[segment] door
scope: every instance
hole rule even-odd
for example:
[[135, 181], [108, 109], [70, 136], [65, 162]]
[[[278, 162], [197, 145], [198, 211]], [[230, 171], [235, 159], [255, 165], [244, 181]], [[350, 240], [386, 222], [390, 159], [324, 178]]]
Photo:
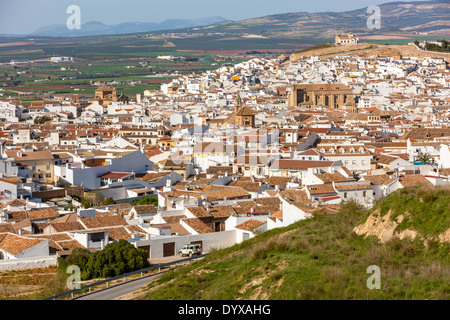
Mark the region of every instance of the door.
[[169, 243], [164, 243], [163, 246], [163, 257], [174, 256], [175, 254], [175, 242], [171, 242]]

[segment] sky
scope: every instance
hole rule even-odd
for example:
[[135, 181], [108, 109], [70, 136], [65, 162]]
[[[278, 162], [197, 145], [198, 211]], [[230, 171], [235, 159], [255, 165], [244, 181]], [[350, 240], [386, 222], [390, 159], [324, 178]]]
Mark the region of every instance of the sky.
[[0, 34], [28, 34], [42, 27], [54, 24], [65, 24], [70, 15], [66, 9], [71, 5], [76, 5], [80, 7], [82, 24], [91, 21], [99, 21], [109, 25], [127, 22], [161, 22], [168, 19], [192, 19], [205, 17], [220, 16], [226, 19], [235, 21], [280, 13], [297, 12], [317, 12], [330, 11], [341, 12], [394, 1], [394, 0], [259, 0], [114, 0], [0, 0]]

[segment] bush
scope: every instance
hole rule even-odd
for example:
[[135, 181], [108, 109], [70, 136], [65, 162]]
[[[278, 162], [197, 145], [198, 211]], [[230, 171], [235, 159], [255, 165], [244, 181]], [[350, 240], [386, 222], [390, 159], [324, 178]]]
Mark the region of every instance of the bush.
[[122, 274], [149, 267], [149, 263], [147, 259], [148, 254], [145, 250], [136, 248], [130, 243], [122, 239], [121, 240], [108, 244], [103, 250], [98, 251], [91, 255], [86, 265], [86, 271], [85, 275], [87, 279], [98, 278], [105, 278], [118, 276]]
[[111, 205], [116, 204], [116, 202], [113, 198], [109, 197], [105, 199], [102, 203], [102, 205]]
[[140, 199], [133, 200], [131, 203], [133, 206], [142, 205], [148, 205], [152, 204], [156, 206], [158, 205], [158, 201], [157, 198], [148, 196]]

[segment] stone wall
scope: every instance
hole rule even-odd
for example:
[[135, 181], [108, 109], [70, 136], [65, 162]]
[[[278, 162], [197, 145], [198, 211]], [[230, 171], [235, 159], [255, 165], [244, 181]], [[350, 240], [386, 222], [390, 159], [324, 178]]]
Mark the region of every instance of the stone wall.
[[26, 269], [45, 268], [50, 266], [57, 265], [57, 256], [46, 256], [42, 257], [26, 258], [16, 259], [0, 260], [0, 271], [11, 270], [22, 270]]

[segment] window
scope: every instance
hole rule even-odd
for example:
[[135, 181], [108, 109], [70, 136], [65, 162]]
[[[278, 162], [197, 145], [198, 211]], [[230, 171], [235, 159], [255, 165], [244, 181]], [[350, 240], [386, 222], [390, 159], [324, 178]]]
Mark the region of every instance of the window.
[[367, 196], [367, 192], [365, 191], [363, 191], [363, 197], [366, 197]]
[[355, 161], [354, 159], [352, 162], [353, 165], [356, 165], [357, 163], [356, 159]]
[[347, 199], [347, 193], [345, 191], [344, 195], [344, 199]]

